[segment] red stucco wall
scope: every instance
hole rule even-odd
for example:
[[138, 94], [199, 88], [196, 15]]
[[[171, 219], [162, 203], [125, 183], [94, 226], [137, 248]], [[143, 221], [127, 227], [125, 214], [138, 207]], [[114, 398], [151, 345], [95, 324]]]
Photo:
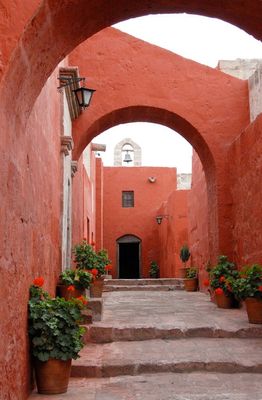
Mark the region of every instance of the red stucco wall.
[[[138, 237], [142, 240], [142, 273], [144, 277], [148, 276], [149, 265], [152, 260], [157, 260], [159, 248], [158, 235], [158, 226], [155, 219], [159, 208], [162, 203], [176, 187], [176, 168], [144, 167], [104, 167], [104, 248], [108, 249], [110, 258], [113, 266], [113, 275], [117, 276], [116, 265], [116, 240], [125, 235], [134, 235]], [[135, 208], [122, 208], [122, 190], [134, 190], [135, 204]], [[155, 183], [150, 183], [147, 179], [151, 176], [157, 177]]]
[[10, 104], [9, 112], [10, 126], [14, 128], [13, 135], [5, 136], [6, 131], [1, 131], [1, 155], [0, 226], [0, 263], [1, 275], [0, 330], [1, 334], [0, 347], [1, 360], [0, 399], [25, 399], [29, 389], [28, 370], [29, 362], [27, 340], [27, 311], [28, 291], [34, 277], [41, 275], [45, 278], [44, 288], [54, 293], [60, 266], [60, 219], [61, 181], [60, 146], [61, 118], [59, 96], [56, 89], [56, 72], [48, 81], [34, 107], [27, 125], [27, 129], [23, 132], [19, 132], [19, 123], [15, 119], [15, 111]]
[[199, 269], [199, 277], [201, 289], [202, 289], [202, 282], [207, 276], [206, 267], [211, 257], [208, 244], [208, 220], [207, 189], [206, 180], [202, 164], [195, 151], [193, 152], [192, 165], [192, 186], [188, 198], [188, 210], [189, 232], [189, 245], [191, 253], [191, 264]]
[[262, 263], [262, 209], [261, 205], [262, 193], [261, 185], [262, 179], [262, 113], [260, 115], [242, 134], [231, 146], [228, 159], [229, 167], [229, 171], [228, 175], [231, 184], [232, 194], [231, 206], [233, 211], [233, 218], [232, 225], [233, 237], [234, 259], [240, 267], [248, 263]]
[[159, 260], [161, 275], [161, 277], [179, 277], [179, 268], [181, 268], [181, 261], [179, 255], [181, 247], [185, 244], [188, 244], [188, 195], [191, 190], [176, 190], [168, 197], [166, 201], [159, 210], [160, 214], [168, 215], [168, 218], [163, 218], [161, 225], [158, 227], [159, 239], [159, 251], [160, 255]]

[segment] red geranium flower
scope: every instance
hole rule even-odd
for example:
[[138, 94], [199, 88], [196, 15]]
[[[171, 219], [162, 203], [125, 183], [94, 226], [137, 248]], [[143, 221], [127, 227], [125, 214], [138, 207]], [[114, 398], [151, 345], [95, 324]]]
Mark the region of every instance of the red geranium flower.
[[91, 270], [92, 275], [95, 277], [98, 275], [98, 270], [94, 268], [94, 269]]
[[71, 292], [75, 291], [75, 289], [74, 285], [71, 285], [67, 287], [67, 291], [71, 291]]
[[93, 241], [91, 242], [91, 246], [95, 246], [96, 243]]
[[203, 281], [203, 285], [206, 287], [207, 287], [211, 284], [210, 283], [209, 279], [204, 279]]
[[76, 298], [78, 299], [77, 300], [81, 301], [83, 305], [87, 305], [88, 301], [87, 300], [84, 296], [80, 296]]
[[215, 290], [215, 294], [220, 295], [222, 295], [224, 293], [222, 288], [216, 288]]
[[262, 286], [261, 284], [258, 288], [259, 291], [262, 292]]
[[222, 275], [219, 279], [219, 283], [220, 281], [221, 283], [226, 281], [226, 278], [223, 276]]
[[111, 271], [112, 270], [112, 266], [113, 265], [109, 264], [105, 266], [105, 270], [107, 271]]
[[86, 243], [87, 240], [84, 236], [83, 241], [85, 241]]
[[33, 280], [33, 285], [35, 286], [42, 287], [44, 283], [44, 278], [42, 277], [38, 277]]

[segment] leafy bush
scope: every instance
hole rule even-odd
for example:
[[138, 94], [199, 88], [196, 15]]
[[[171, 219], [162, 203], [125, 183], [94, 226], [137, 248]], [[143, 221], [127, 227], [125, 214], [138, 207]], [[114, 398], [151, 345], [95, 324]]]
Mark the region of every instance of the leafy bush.
[[158, 264], [154, 261], [153, 260], [150, 264], [150, 267], [149, 274], [151, 278], [158, 278], [159, 276], [159, 268]]
[[79, 357], [78, 353], [82, 349], [83, 345], [82, 339], [85, 329], [80, 326], [82, 319], [81, 310], [84, 306], [84, 300], [73, 299], [68, 301], [62, 298], [52, 298], [40, 287], [33, 285], [30, 288], [29, 313], [29, 335], [32, 355], [41, 361], [46, 361], [50, 359], [55, 359], [64, 360], [75, 359]]
[[62, 284], [68, 286], [72, 285], [77, 289], [81, 290], [86, 289], [88, 289], [91, 283], [93, 278], [92, 274], [87, 271], [80, 269], [74, 269], [76, 270], [70, 269], [66, 269], [68, 270], [63, 271], [59, 279]]
[[217, 294], [222, 293], [221, 289], [227, 296], [232, 295], [232, 286], [235, 281], [239, 276], [239, 272], [237, 271], [234, 263], [228, 261], [227, 256], [222, 255], [218, 257], [218, 264], [211, 269], [210, 274], [210, 286], [214, 289]]
[[244, 300], [248, 297], [253, 297], [262, 299], [262, 266], [258, 264], [255, 264], [251, 266], [246, 266], [241, 269], [239, 278], [234, 282], [232, 286], [234, 295], [240, 300]]
[[186, 274], [186, 278], [188, 279], [192, 279], [197, 278], [198, 274], [198, 269], [193, 267], [192, 267], [188, 269], [187, 268]]
[[189, 249], [187, 245], [183, 245], [180, 251], [180, 258], [184, 264], [185, 267], [186, 265], [186, 263], [190, 257], [190, 253]]
[[102, 249], [97, 252], [93, 249], [93, 247], [84, 240], [79, 244], [75, 245], [73, 250], [74, 256], [74, 260], [78, 269], [86, 270], [90, 270], [96, 269], [98, 272], [98, 276], [105, 274], [105, 268], [110, 262], [107, 251], [104, 249]]

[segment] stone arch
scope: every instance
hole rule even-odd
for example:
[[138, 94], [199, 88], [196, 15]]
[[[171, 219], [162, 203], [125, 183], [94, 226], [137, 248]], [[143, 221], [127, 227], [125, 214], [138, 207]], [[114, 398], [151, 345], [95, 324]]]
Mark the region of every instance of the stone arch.
[[79, 44], [102, 29], [115, 23], [127, 19], [154, 13], [180, 13], [184, 12], [219, 18], [242, 28], [260, 40], [262, 36], [261, 20], [262, 8], [261, 0], [237, 0], [233, 2], [229, 0], [224, 0], [223, 7], [215, 0], [198, 3], [193, 0], [179, 0], [175, 2], [171, 0], [159, 1], [134, 0], [127, 5], [120, 2], [113, 7], [105, 0], [90, 0], [87, 5], [86, 0], [57, 1], [53, 0], [45, 0], [34, 5], [28, 0], [26, 4], [24, 21], [28, 21], [27, 26], [19, 25], [13, 33], [6, 21], [7, 17], [11, 18], [13, 11], [12, 1], [5, 5], [5, 11], [2, 17], [4, 19], [3, 24], [7, 31], [3, 33], [3, 37], [8, 36], [8, 49], [5, 56], [6, 65], [2, 69], [6, 72], [5, 77], [2, 81], [0, 98], [3, 100], [2, 113], [8, 112], [11, 103], [17, 111], [18, 122], [25, 125], [32, 107], [44, 84], [57, 64]]
[[122, 164], [122, 151], [124, 146], [126, 145], [130, 145], [133, 149], [134, 159], [133, 158], [134, 164], [135, 166], [139, 166], [141, 165], [142, 157], [142, 150], [140, 146], [130, 138], [126, 138], [116, 144], [114, 151], [114, 165], [117, 166], [121, 166]]

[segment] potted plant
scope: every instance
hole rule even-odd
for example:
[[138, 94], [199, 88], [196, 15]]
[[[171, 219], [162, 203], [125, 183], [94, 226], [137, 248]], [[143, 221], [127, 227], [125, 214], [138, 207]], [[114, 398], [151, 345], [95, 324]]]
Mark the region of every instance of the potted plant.
[[183, 263], [184, 263], [184, 267], [182, 268], [180, 268], [180, 276], [181, 278], [185, 278], [186, 277], [186, 273], [187, 267], [186, 269], [186, 264], [190, 257], [190, 252], [188, 247], [185, 243], [180, 250], [180, 258]]
[[198, 269], [194, 267], [190, 267], [192, 268], [187, 269], [186, 274], [186, 278], [184, 281], [184, 283], [186, 291], [197, 291], [198, 285]]
[[218, 257], [218, 264], [211, 269], [210, 274], [210, 286], [214, 292], [216, 303], [219, 308], [230, 308], [234, 307], [238, 305], [235, 298], [232, 290], [232, 286], [235, 280], [238, 278], [239, 274], [236, 268], [234, 263], [228, 261], [227, 256], [222, 255]]
[[244, 300], [245, 302], [248, 319], [250, 323], [258, 324], [262, 324], [262, 266], [258, 264], [255, 264], [250, 266], [246, 266], [241, 269], [239, 278], [232, 284], [233, 291], [236, 297], [240, 300]]
[[59, 280], [58, 291], [60, 296], [68, 300], [70, 298], [74, 297], [78, 297], [85, 294], [85, 290], [89, 288], [92, 281], [92, 275], [90, 272], [77, 268], [75, 269], [67, 269], [60, 274]]
[[150, 267], [149, 272], [150, 278], [159, 278], [159, 267], [156, 261], [152, 261], [150, 264]]
[[68, 301], [63, 298], [52, 298], [42, 288], [44, 281], [41, 277], [35, 279], [30, 288], [29, 311], [29, 330], [30, 348], [32, 354], [38, 392], [42, 394], [56, 394], [66, 392], [70, 375], [71, 364], [71, 360], [79, 357], [79, 352], [83, 346], [82, 338], [85, 330], [80, 325], [82, 320], [81, 311], [87, 302], [83, 296], [77, 299], [72, 299]]
[[104, 276], [106, 271], [105, 269], [106, 265], [111, 264], [106, 250], [102, 249], [96, 252], [93, 246], [87, 243], [86, 238], [79, 244], [75, 245], [73, 250], [74, 256], [74, 260], [76, 263], [76, 268], [90, 271], [93, 277], [92, 283], [90, 286], [90, 295], [93, 297], [102, 297], [103, 284]]

